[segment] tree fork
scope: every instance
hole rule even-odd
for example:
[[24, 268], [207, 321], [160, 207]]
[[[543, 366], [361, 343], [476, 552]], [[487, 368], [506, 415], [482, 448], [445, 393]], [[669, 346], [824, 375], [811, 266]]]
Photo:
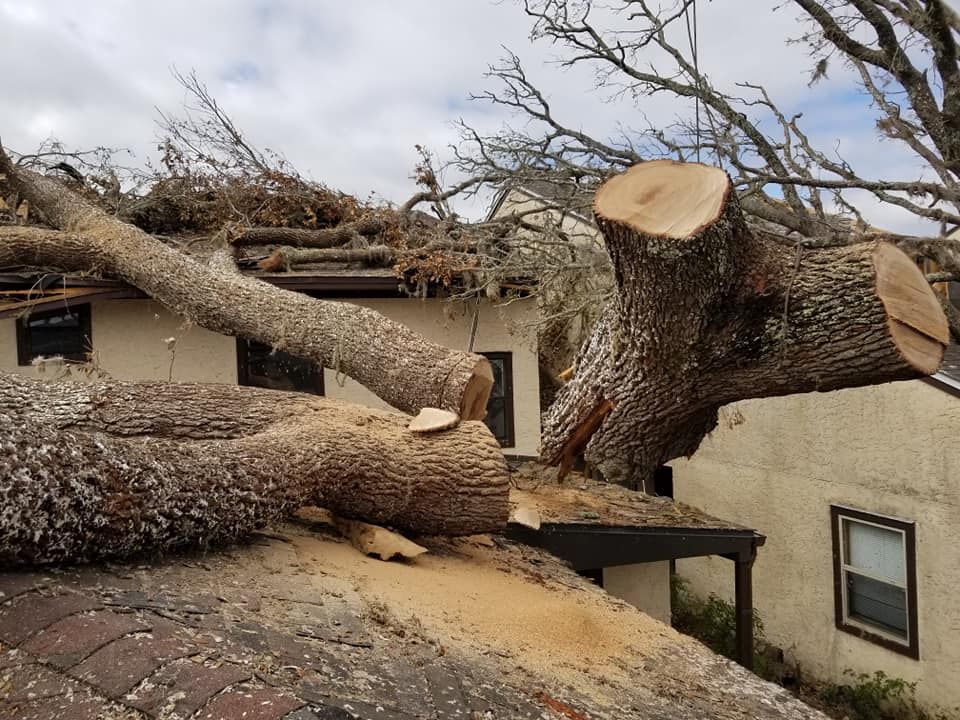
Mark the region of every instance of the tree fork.
[[133, 226], [111, 217], [53, 180], [19, 168], [0, 149], [0, 171], [62, 235], [24, 227], [0, 228], [0, 265], [23, 264], [69, 271], [96, 271], [129, 282], [176, 313], [209, 330], [263, 342], [326, 367], [335, 368], [356, 379], [394, 407], [413, 415], [424, 407], [438, 407], [458, 413], [464, 420], [483, 419], [494, 377], [488, 361], [479, 355], [450, 349], [425, 340], [421, 335], [373, 310], [351, 304], [319, 300], [200, 263]]
[[571, 381], [562, 387], [545, 417], [541, 457], [566, 469], [573, 455], [585, 446], [586, 458], [612, 479], [641, 486], [659, 464], [692, 453], [715, 425], [718, 408], [741, 399], [837, 389], [919, 377], [937, 371], [949, 336], [946, 320], [936, 297], [917, 266], [892, 244], [876, 241], [829, 249], [791, 249], [784, 239], [749, 230], [728, 176], [722, 170], [695, 164], [655, 161], [641, 164], [605, 183], [595, 196], [594, 213], [610, 254], [618, 293], [579, 355]]
[[418, 534], [467, 534], [499, 530], [508, 517], [509, 472], [498, 444], [484, 424], [473, 420], [436, 433], [410, 433], [408, 416], [311, 396], [235, 386], [108, 382], [45, 382], [0, 372], [0, 564], [46, 563], [130, 556], [233, 541], [308, 504], [323, 506], [341, 517], [362, 519]]

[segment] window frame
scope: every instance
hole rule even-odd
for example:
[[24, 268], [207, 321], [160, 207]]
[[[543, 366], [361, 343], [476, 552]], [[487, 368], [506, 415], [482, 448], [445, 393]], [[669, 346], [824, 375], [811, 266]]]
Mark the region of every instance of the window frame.
[[[237, 337], [236, 342], [237, 366], [237, 381], [238, 385], [250, 387], [264, 387], [250, 382], [249, 363], [249, 341], [243, 338]], [[314, 391], [311, 393], [325, 398], [325, 388], [324, 369], [315, 363], [313, 364], [314, 370], [312, 375]]]
[[506, 351], [498, 351], [496, 352], [482, 352], [478, 353], [490, 360], [501, 360], [503, 364], [503, 391], [505, 436], [496, 438], [503, 448], [512, 448], [516, 447], [514, 398], [513, 385], [512, 352]]
[[[840, 505], [830, 505], [833, 554], [835, 619], [837, 629], [919, 661], [916, 549], [916, 522], [868, 512]], [[848, 568], [864, 577], [870, 577], [868, 573], [844, 563], [842, 523], [844, 519], [875, 526], [902, 533], [906, 580], [905, 590], [907, 609], [907, 639], [902, 639], [868, 623], [849, 616], [845, 577]], [[883, 578], [873, 578], [887, 584], [894, 584]]]
[[31, 366], [34, 360], [42, 355], [34, 353], [28, 324], [31, 319], [35, 320], [50, 316], [68, 314], [75, 314], [78, 318], [79, 329], [85, 350], [80, 358], [74, 353], [52, 355], [49, 357], [61, 357], [65, 360], [76, 362], [86, 362], [90, 353], [93, 349], [91, 330], [92, 326], [90, 305], [85, 303], [68, 306], [65, 304], [63, 308], [30, 313], [17, 318], [16, 326], [17, 357], [19, 366]]

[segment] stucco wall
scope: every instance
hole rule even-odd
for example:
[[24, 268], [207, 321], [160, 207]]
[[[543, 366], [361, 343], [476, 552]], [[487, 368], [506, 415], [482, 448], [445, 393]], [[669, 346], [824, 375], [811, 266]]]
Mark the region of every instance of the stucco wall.
[[[473, 348], [474, 352], [512, 352], [515, 433], [516, 445], [505, 449], [506, 453], [536, 456], [540, 439], [539, 376], [536, 346], [532, 331], [523, 332], [521, 325], [534, 319], [536, 310], [533, 302], [521, 301], [498, 307], [485, 302], [478, 307], [480, 313]], [[434, 342], [456, 349], [468, 350], [473, 314], [476, 305], [472, 303], [453, 303], [435, 299], [416, 300], [404, 299], [372, 299], [353, 301], [378, 311], [412, 328]], [[334, 370], [326, 369], [324, 381], [327, 396], [376, 407], [389, 407], [371, 392], [351, 379], [341, 377], [339, 383]]]
[[608, 593], [629, 603], [654, 618], [668, 625], [671, 623], [670, 576], [670, 563], [663, 561], [608, 567], [603, 569], [603, 586]]
[[[176, 381], [237, 383], [236, 345], [233, 338], [189, 326], [151, 300], [94, 303], [91, 309], [91, 335], [101, 367], [117, 379], [168, 379], [171, 357], [164, 342], [168, 337], [177, 338], [172, 380]], [[538, 367], [535, 341], [529, 331], [524, 332], [521, 325], [532, 320], [535, 307], [532, 302], [522, 301], [499, 307], [482, 302], [474, 343], [476, 352], [512, 352], [512, 359], [516, 445], [504, 450], [512, 454], [535, 455], [539, 444], [540, 428]], [[353, 301], [372, 308], [416, 330], [437, 343], [457, 349], [468, 349], [475, 304], [445, 302], [437, 299], [418, 300], [400, 298]], [[325, 387], [327, 396], [377, 407], [387, 407], [380, 399], [354, 381], [337, 377], [333, 370], [325, 370]], [[36, 374], [35, 368], [17, 366], [15, 320], [0, 320], [0, 370]]]
[[525, 213], [524, 220], [532, 225], [544, 225], [550, 222], [555, 223], [559, 220], [561, 229], [578, 245], [594, 247], [602, 251], [604, 246], [602, 238], [596, 226], [581, 216], [568, 213], [562, 215], [555, 209], [546, 209], [539, 212], [530, 212], [544, 205], [544, 201], [523, 191], [512, 190], [506, 194], [497, 208], [494, 217], [503, 217], [514, 213], [518, 214]]
[[[171, 378], [171, 355], [164, 340], [176, 337], [171, 380], [182, 382], [204, 382], [237, 383], [235, 340], [185, 323], [160, 305], [148, 300], [125, 300], [95, 303], [91, 304], [91, 331], [93, 347], [100, 366], [114, 378], [124, 380], [167, 380]], [[36, 375], [36, 368], [17, 366], [15, 320], [0, 320], [0, 369]]]
[[[960, 706], [960, 449], [960, 400], [919, 380], [875, 387], [737, 403], [745, 422], [732, 428], [723, 423], [690, 460], [673, 462], [676, 499], [756, 529], [768, 537], [755, 565], [755, 601], [769, 639], [796, 659], [803, 671], [840, 681], [845, 668], [861, 672], [883, 671], [890, 676], [920, 681], [917, 691], [922, 700], [947, 706]], [[837, 504], [916, 521], [920, 662], [835, 629], [833, 575], [829, 505]], [[679, 560], [678, 572], [689, 579], [694, 590], [734, 596], [728, 561], [721, 559]]]

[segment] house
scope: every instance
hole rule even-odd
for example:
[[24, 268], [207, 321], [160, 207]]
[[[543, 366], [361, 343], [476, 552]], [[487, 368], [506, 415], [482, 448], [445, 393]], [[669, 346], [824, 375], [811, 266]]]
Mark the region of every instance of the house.
[[[949, 708], [960, 706], [960, 608], [955, 594], [960, 581], [960, 457], [955, 440], [960, 434], [960, 348], [951, 347], [940, 373], [931, 378], [855, 389], [739, 402], [727, 414], [736, 421], [721, 423], [691, 459], [672, 462], [677, 499], [759, 529], [768, 539], [754, 567], [754, 598], [768, 640], [806, 675], [826, 681], [849, 682], [848, 670], [917, 682], [916, 697], [923, 702]], [[698, 593], [733, 597], [733, 588], [722, 565], [710, 557], [678, 561], [677, 570]]]
[[[114, 282], [77, 278], [44, 278], [47, 287], [40, 289], [37, 276], [28, 273], [0, 275], [0, 371], [35, 374], [41, 371], [34, 363], [38, 357], [58, 357], [82, 362], [90, 352], [97, 367], [115, 379], [234, 383], [316, 393], [374, 407], [387, 407], [380, 399], [351, 379], [329, 369], [319, 371], [309, 364], [260, 344], [242, 341], [192, 326], [133, 289]], [[539, 392], [536, 338], [512, 330], [531, 321], [536, 309], [532, 302], [521, 300], [500, 307], [489, 302], [446, 301], [437, 297], [415, 298], [406, 294], [392, 269], [341, 268], [313, 272], [263, 273], [263, 280], [317, 297], [339, 299], [367, 306], [414, 329], [438, 344], [485, 354], [493, 365], [496, 381], [491, 398], [488, 423], [508, 455], [534, 456], [539, 442]]]

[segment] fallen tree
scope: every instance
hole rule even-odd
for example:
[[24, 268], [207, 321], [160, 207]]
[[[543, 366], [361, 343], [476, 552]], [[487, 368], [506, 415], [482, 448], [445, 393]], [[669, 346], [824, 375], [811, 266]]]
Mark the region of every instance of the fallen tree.
[[127, 556], [233, 541], [306, 505], [320, 505], [343, 517], [364, 519], [417, 534], [469, 534], [500, 529], [508, 519], [508, 470], [498, 445], [484, 424], [472, 420], [439, 432], [415, 433], [407, 429], [410, 417], [312, 396], [236, 386], [107, 382], [94, 383], [44, 382], [0, 372], [0, 564], [63, 562]]
[[[407, 412], [434, 405], [447, 412], [436, 433], [415, 434], [407, 429], [409, 418], [297, 395], [284, 395], [245, 388], [109, 384], [86, 388], [4, 379], [0, 399], [6, 454], [0, 467], [0, 492], [9, 498], [0, 559], [30, 561], [121, 555], [236, 537], [307, 502], [323, 505], [340, 516], [373, 521], [420, 533], [464, 534], [495, 529], [506, 521], [507, 472], [503, 457], [486, 427], [468, 419], [482, 417], [490, 382], [476, 356], [433, 347], [418, 335], [369, 311], [280, 291], [238, 273], [229, 248], [205, 265], [96, 210], [53, 181], [5, 164], [5, 171], [57, 229], [0, 226], [0, 266], [15, 264], [116, 275], [206, 327], [268, 342], [327, 366], [336, 359], [340, 342], [351, 349], [354, 376]], [[808, 248], [747, 226], [727, 173], [704, 165], [654, 160], [611, 179], [597, 192], [594, 211], [614, 268], [618, 293], [580, 354], [572, 377], [544, 417], [542, 457], [566, 470], [581, 452], [611, 479], [643, 487], [659, 464], [693, 452], [715, 424], [719, 407], [734, 400], [871, 384], [928, 375], [938, 368], [949, 335], [943, 313], [926, 279], [909, 257], [889, 243], [874, 241], [830, 248]]]
[[716, 168], [667, 160], [642, 163], [605, 183], [595, 196], [594, 214], [607, 244], [618, 292], [578, 357], [573, 374], [544, 417], [542, 448], [543, 459], [567, 469], [581, 452], [609, 478], [643, 487], [657, 466], [677, 457], [691, 455], [716, 424], [718, 408], [736, 400], [868, 385], [932, 374], [939, 368], [950, 333], [940, 304], [916, 263], [890, 243], [875, 241], [821, 249], [790, 248], [782, 238], [748, 228], [728, 174]]
[[327, 302], [271, 286], [217, 264], [203, 264], [129, 224], [117, 220], [52, 179], [16, 167], [0, 149], [0, 173], [58, 231], [35, 228], [0, 227], [0, 265], [21, 264], [69, 271], [96, 272], [128, 282], [181, 316], [211, 331], [257, 340], [351, 376], [397, 409], [414, 414], [424, 407], [437, 407], [457, 412], [464, 420], [483, 419], [493, 379], [488, 361], [481, 356], [440, 346], [373, 310], [349, 303]]

